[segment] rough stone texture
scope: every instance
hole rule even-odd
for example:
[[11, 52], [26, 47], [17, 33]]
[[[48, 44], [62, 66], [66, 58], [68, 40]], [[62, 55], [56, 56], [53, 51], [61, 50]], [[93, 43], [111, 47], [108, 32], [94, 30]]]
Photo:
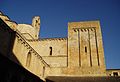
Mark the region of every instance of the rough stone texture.
[[[37, 41], [33, 41], [29, 42], [32, 46], [42, 57], [50, 66], [51, 67], [67, 67], [67, 40], [64, 38], [58, 38], [54, 39], [46, 39]], [[51, 46], [52, 49], [50, 49]]]
[[[48, 76], [78, 76], [76, 77], [83, 76], [106, 76], [106, 69], [104, 59], [104, 52], [103, 47], [101, 30], [99, 21], [92, 21], [78, 22], [74, 22], [68, 23], [68, 38], [60, 38], [38, 39], [38, 36], [40, 28], [40, 19], [38, 16], [33, 18], [33, 20], [32, 25], [24, 24], [17, 24], [14, 22], [10, 21], [10, 19], [6, 16], [2, 14], [0, 14], [0, 23], [1, 21], [0, 28], [0, 38], [4, 38], [0, 40], [1, 44], [0, 45], [0, 53], [1, 53], [13, 61], [22, 66], [29, 71], [34, 74], [43, 79]], [[112, 72], [111, 71], [107, 71], [107, 75]]]
[[[98, 74], [102, 75], [101, 74], [105, 75], [105, 71], [106, 67], [105, 69], [104, 54], [103, 49], [102, 38], [100, 26], [99, 21], [87, 21], [85, 22], [73, 22], [68, 24], [68, 67], [70, 68], [77, 67], [84, 68], [84, 71], [86, 68], [86, 74], [89, 74], [89, 70], [90, 72], [92, 68], [93, 70], [93, 75], [97, 70]], [[87, 68], [91, 68], [90, 70]], [[82, 72], [81, 74], [83, 75]]]

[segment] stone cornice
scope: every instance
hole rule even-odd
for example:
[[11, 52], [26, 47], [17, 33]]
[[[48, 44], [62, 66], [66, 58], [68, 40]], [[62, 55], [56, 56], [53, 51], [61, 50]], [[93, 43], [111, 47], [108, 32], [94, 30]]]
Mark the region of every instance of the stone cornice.
[[38, 53], [26, 42], [25, 37], [22, 36], [18, 30], [15, 31], [17, 32], [16, 35], [18, 39], [21, 43], [22, 44], [28, 49], [30, 50], [28, 51], [30, 51], [35, 55], [36, 55], [37, 58], [41, 60], [40, 61], [46, 66], [49, 67], [49, 66]]
[[40, 39], [26, 39], [31, 42], [34, 42], [37, 41], [35, 42], [39, 41], [37, 42], [42, 41], [66, 41], [68, 39], [66, 38], [44, 38]]

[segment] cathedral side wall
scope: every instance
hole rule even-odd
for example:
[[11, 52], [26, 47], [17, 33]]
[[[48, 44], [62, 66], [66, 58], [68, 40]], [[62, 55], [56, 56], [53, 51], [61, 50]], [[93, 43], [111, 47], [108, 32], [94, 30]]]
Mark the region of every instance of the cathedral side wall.
[[[0, 40], [0, 54], [4, 55], [5, 56], [9, 59], [22, 66], [28, 70], [32, 73], [40, 77], [41, 78], [43, 78], [45, 73], [45, 71], [44, 73], [46, 66], [47, 68], [46, 64], [43, 63], [42, 59], [40, 59], [40, 58], [30, 46], [25, 41], [22, 37], [19, 36], [21, 35], [13, 31], [6, 25], [0, 25], [0, 38], [3, 38], [1, 39]], [[1, 24], [1, 20], [0, 22]]]
[[56, 39], [47, 39], [43, 40], [35, 41], [30, 42], [31, 46], [33, 46], [33, 47], [42, 57], [51, 67], [66, 67], [67, 65], [67, 39], [63, 38], [64, 39], [60, 38], [61, 39], [58, 38]]
[[26, 24], [18, 24], [17, 29], [18, 30], [22, 33], [25, 38], [26, 36], [26, 39], [35, 39], [36, 37], [36, 33], [35, 28], [30, 25]]
[[17, 35], [15, 39], [15, 42], [13, 47], [13, 51], [14, 55], [18, 60], [20, 65], [21, 65], [28, 70], [34, 74], [40, 77], [44, 77], [46, 65], [47, 64], [43, 63], [43, 61], [39, 55], [39, 54], [36, 53], [32, 47], [30, 47], [30, 45], [25, 42], [22, 38]]

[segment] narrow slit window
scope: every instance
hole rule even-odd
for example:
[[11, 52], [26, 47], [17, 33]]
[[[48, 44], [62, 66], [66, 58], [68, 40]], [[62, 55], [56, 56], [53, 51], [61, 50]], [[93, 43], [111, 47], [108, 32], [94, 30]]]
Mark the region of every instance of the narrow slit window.
[[87, 53], [87, 47], [85, 47], [85, 53]]
[[49, 47], [50, 51], [50, 55], [52, 55], [52, 47]]
[[37, 19], [36, 22], [37, 23], [38, 23]]

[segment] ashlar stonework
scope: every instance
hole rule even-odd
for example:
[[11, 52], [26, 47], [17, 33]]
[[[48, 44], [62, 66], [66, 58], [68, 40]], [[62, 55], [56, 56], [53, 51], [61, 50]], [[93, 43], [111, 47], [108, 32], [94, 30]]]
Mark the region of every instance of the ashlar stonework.
[[[68, 25], [68, 37], [64, 38], [41, 38], [39, 37], [40, 27], [40, 18], [39, 16], [35, 16], [32, 21], [32, 23], [31, 25], [27, 24], [17, 24], [17, 23], [10, 20], [10, 18], [2, 13], [0, 13], [0, 17], [8, 26], [11, 29], [15, 32], [13, 48], [12, 49], [12, 53], [13, 51], [15, 58], [16, 56], [17, 61], [10, 55], [5, 55], [7, 50], [5, 49], [0, 49], [0, 52], [7, 57], [18, 64], [22, 66], [29, 71], [34, 74], [43, 79], [48, 76], [105, 76], [110, 75], [112, 70], [107, 72], [105, 63], [104, 54], [103, 44], [100, 23], [99, 21], [93, 21], [73, 22], [69, 22]], [[12, 36], [13, 35], [9, 36], [11, 33], [10, 34], [6, 32], [4, 33], [7, 36], [3, 38], [7, 42], [9, 42], [9, 38], [14, 37]], [[8, 43], [4, 43], [3, 46], [5, 46], [9, 45]], [[1, 35], [3, 35], [2, 31], [0, 34]], [[19, 63], [17, 62], [18, 60], [19, 62]]]

